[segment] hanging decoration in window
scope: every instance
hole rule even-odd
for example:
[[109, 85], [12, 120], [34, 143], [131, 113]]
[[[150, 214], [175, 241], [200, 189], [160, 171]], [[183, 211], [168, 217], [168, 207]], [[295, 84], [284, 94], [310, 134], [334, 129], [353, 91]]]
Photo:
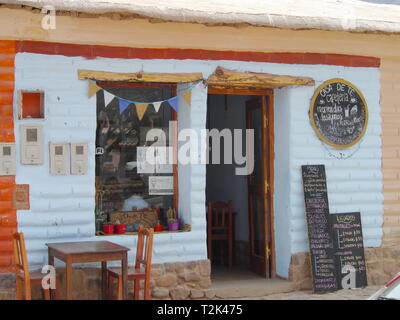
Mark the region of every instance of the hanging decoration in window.
[[178, 103], [178, 99], [181, 95], [186, 102], [190, 107], [191, 101], [191, 91], [195, 85], [185, 90], [180, 92], [177, 96], [164, 100], [160, 101], [149, 102], [137, 101], [133, 101], [121, 98], [111, 93], [97, 85], [95, 81], [89, 80], [88, 97], [90, 98], [99, 91], [102, 90], [104, 95], [105, 108], [116, 98], [117, 100], [118, 98], [119, 108], [120, 115], [127, 109], [130, 104], [135, 104], [136, 109], [139, 119], [142, 120], [145, 113], [149, 105], [153, 105], [156, 112], [158, 112], [161, 106], [165, 102], [167, 102], [173, 110], [174, 109], [177, 113], [179, 108]]

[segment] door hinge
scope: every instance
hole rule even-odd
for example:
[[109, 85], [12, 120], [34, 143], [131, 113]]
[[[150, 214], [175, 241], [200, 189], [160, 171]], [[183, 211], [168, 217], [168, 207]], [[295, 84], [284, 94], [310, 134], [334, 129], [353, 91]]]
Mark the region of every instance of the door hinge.
[[268, 245], [266, 248], [266, 256], [267, 258], [270, 257], [271, 253], [271, 251]]
[[269, 123], [268, 120], [267, 116], [265, 114], [264, 119], [264, 127], [267, 128]]
[[265, 191], [268, 192], [270, 191], [270, 187], [267, 181], [265, 181]]

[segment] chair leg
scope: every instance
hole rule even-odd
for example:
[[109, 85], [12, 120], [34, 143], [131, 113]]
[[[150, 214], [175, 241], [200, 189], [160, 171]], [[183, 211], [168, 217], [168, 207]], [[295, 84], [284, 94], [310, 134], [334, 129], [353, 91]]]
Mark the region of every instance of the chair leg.
[[56, 288], [55, 286], [54, 293], [55, 297], [52, 297], [56, 299], [54, 300], [61, 300], [60, 294], [60, 290], [59, 285], [60, 287], [60, 282], [61, 282], [59, 277], [56, 276], [55, 282]]
[[43, 296], [44, 300], [50, 300], [50, 289], [42, 289], [43, 291]]
[[24, 281], [25, 296], [25, 300], [31, 300], [31, 287], [29, 282], [28, 281]]
[[139, 300], [140, 283], [140, 280], [139, 279], [135, 279], [134, 282], [134, 298], [135, 300]]
[[212, 240], [211, 235], [208, 235], [207, 241], [208, 243], [207, 249], [208, 251], [208, 258], [211, 262], [212, 258]]
[[231, 269], [233, 264], [233, 256], [232, 258], [233, 252], [233, 246], [232, 239], [231, 237], [228, 241], [228, 265], [229, 269]]
[[110, 274], [112, 273], [108, 273], [108, 283], [107, 294], [107, 298], [108, 300], [112, 300], [113, 298], [113, 283], [114, 277]]
[[23, 300], [23, 294], [22, 290], [23, 292], [22, 280], [18, 277], [16, 277], [16, 296], [17, 300]]
[[117, 299], [119, 300], [123, 300], [123, 292], [122, 288], [123, 290], [122, 276], [118, 276], [117, 294]]
[[150, 279], [145, 279], [144, 288], [144, 300], [149, 300], [150, 298]]

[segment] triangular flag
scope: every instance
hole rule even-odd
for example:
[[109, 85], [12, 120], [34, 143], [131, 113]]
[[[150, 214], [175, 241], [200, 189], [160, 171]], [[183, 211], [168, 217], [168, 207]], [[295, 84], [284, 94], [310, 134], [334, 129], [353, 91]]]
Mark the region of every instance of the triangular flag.
[[100, 90], [103, 89], [97, 85], [96, 82], [89, 80], [88, 83], [88, 97], [90, 98]]
[[182, 96], [183, 96], [184, 99], [187, 103], [189, 106], [191, 103], [191, 91], [186, 91], [188, 92], [184, 92]]
[[178, 96], [177, 96], [175, 97], [174, 97], [170, 99], [168, 99], [168, 102], [173, 109], [177, 112], [178, 112]]
[[106, 108], [115, 97], [114, 95], [104, 90], [103, 89], [104, 97], [105, 106]]
[[119, 110], [120, 114], [124, 112], [131, 102], [120, 98], [118, 98], [119, 104]]
[[136, 107], [136, 109], [139, 120], [142, 120], [143, 117], [145, 112], [146, 112], [148, 105], [148, 104], [135, 103]]
[[162, 101], [158, 102], [154, 102], [153, 105], [156, 112], [158, 112], [162, 103], [164, 102]]

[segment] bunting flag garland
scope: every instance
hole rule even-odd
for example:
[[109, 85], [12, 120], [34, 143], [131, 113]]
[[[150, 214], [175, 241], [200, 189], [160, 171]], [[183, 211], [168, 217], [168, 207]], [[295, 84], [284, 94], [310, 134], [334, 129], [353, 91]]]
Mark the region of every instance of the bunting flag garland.
[[171, 107], [177, 112], [178, 112], [178, 96], [171, 98], [167, 100]]
[[135, 103], [136, 107], [136, 109], [139, 120], [143, 120], [142, 119], [146, 111], [149, 104], [145, 104]]
[[118, 98], [119, 102], [119, 110], [120, 114], [124, 112], [127, 108], [131, 102], [124, 99]]
[[187, 103], [189, 106], [191, 103], [191, 91], [187, 91], [182, 94], [182, 95], [184, 99]]
[[100, 90], [103, 89], [97, 85], [96, 82], [92, 81], [89, 81], [88, 86], [89, 86], [88, 91], [88, 97], [90, 98]]
[[110, 103], [115, 97], [115, 96], [107, 91], [103, 90], [104, 97], [105, 107], [107, 107]]
[[135, 104], [137, 115], [140, 121], [142, 120], [146, 112], [149, 105], [152, 104], [157, 114], [164, 102], [168, 102], [171, 108], [178, 112], [179, 106], [178, 99], [180, 95], [186, 103], [190, 106], [191, 104], [191, 96], [192, 90], [198, 83], [187, 89], [182, 91], [176, 96], [165, 100], [153, 102], [144, 102], [132, 101], [121, 98], [117, 96], [98, 86], [95, 81], [89, 79], [88, 90], [88, 94], [89, 98], [90, 98], [99, 91], [102, 90], [103, 92], [105, 107], [107, 107], [111, 103], [114, 98], [118, 98], [119, 108], [119, 113], [121, 114], [127, 109], [130, 104]]
[[159, 101], [161, 102], [153, 102], [153, 103], [154, 108], [156, 112], [157, 114], [159, 110], [163, 102], [164, 101]]

